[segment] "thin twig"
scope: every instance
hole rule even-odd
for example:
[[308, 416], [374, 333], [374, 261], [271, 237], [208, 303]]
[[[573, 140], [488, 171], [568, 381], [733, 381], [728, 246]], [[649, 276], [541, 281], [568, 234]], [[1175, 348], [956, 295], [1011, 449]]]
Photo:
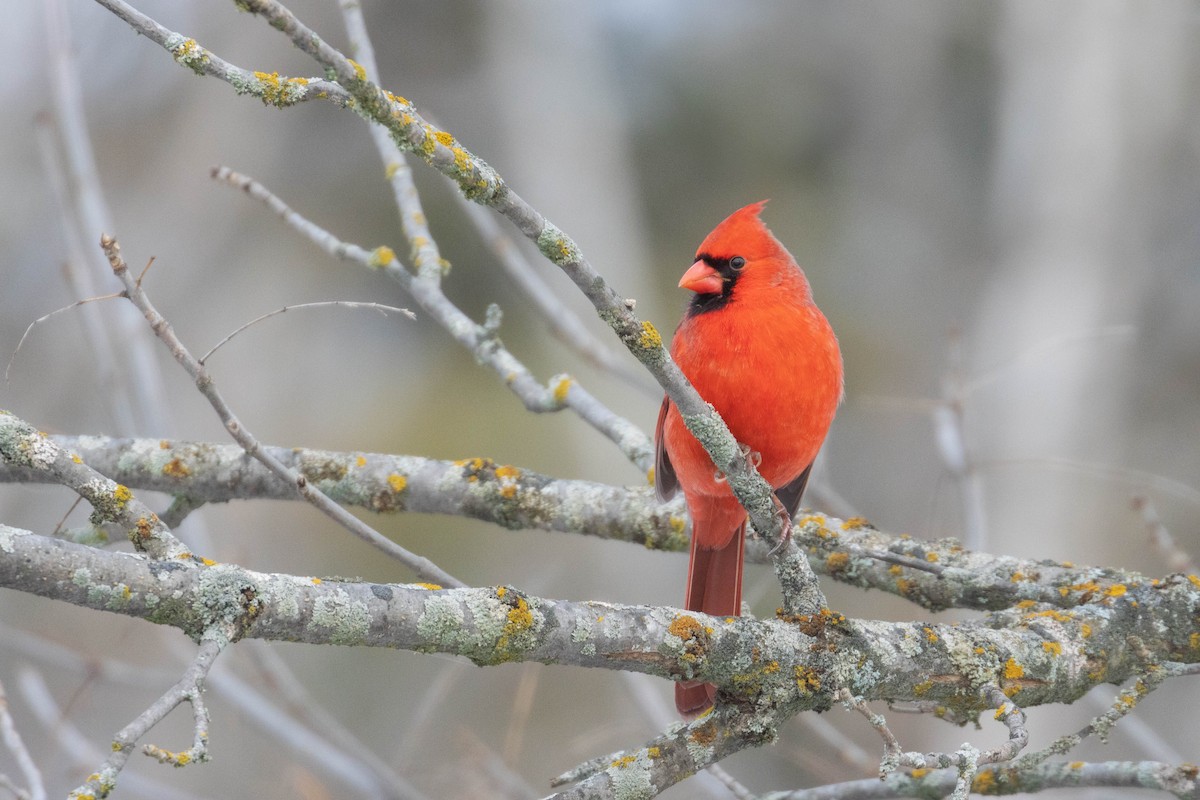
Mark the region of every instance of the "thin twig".
[[1154, 504], [1148, 496], [1139, 495], [1132, 498], [1132, 508], [1141, 515], [1151, 542], [1156, 551], [1161, 554], [1170, 570], [1195, 575], [1199, 570], [1193, 557], [1180, 547], [1160, 517]]
[[9, 383], [9, 374], [14, 361], [21, 348], [35, 326], [46, 321], [59, 314], [95, 301], [121, 298], [123, 293], [113, 293], [105, 295], [82, 299], [44, 315], [35, 320], [28, 325], [11, 354], [4, 372], [4, 382]]
[[371, 302], [339, 301], [319, 301], [285, 306], [257, 317], [242, 325], [227, 335], [197, 360], [201, 365], [205, 365], [210, 357], [219, 349], [241, 333], [258, 323], [275, 316], [294, 310], [333, 306], [352, 309], [366, 309], [378, 311], [386, 317], [389, 312], [403, 315], [410, 319], [415, 319], [415, 314], [408, 310], [403, 308]]
[[[26, 703], [33, 711], [42, 727], [69, 756], [70, 761], [75, 769], [90, 771], [96, 763], [107, 757], [67, 718], [66, 711], [56, 703], [42, 675], [33, 669], [26, 668], [19, 671], [17, 684]], [[197, 795], [178, 789], [174, 786], [134, 772], [123, 773], [121, 781], [122, 788], [134, 796], [152, 797], [156, 800], [201, 800]]]
[[7, 697], [3, 683], [0, 681], [0, 740], [12, 756], [21, 772], [27, 786], [27, 790], [20, 790], [14, 785], [10, 786], [20, 800], [46, 800], [46, 790], [41, 773], [25, 745], [9, 712]]
[[586, 422], [609, 438], [640, 468], [648, 470], [653, 460], [653, 447], [647, 436], [629, 421], [613, 413], [573, 379], [565, 375], [554, 376], [546, 386], [539, 383], [526, 366], [506, 349], [497, 336], [497, 324], [477, 324], [447, 298], [434, 278], [413, 274], [400, 263], [391, 249], [385, 246], [369, 251], [356, 244], [345, 242], [299, 214], [257, 181], [224, 167], [212, 170], [213, 178], [239, 189], [264, 204], [287, 224], [333, 257], [354, 262], [371, 269], [381, 269], [401, 286], [431, 318], [435, 320], [480, 362], [490, 367], [521, 400], [527, 409], [534, 412], [551, 412], [570, 407]]
[[981, 752], [969, 743], [964, 743], [955, 753], [927, 753], [905, 752], [888, 726], [884, 717], [871, 711], [862, 698], [854, 696], [849, 689], [842, 689], [838, 696], [848, 707], [859, 712], [869, 721], [884, 742], [884, 756], [880, 765], [880, 779], [885, 779], [899, 768], [925, 769], [954, 767], [959, 772], [952, 798], [965, 800], [980, 766], [1011, 760], [1027, 745], [1029, 736], [1024, 712], [1003, 693], [997, 685], [989, 684], [981, 689], [981, 693], [996, 709], [995, 718], [1008, 727], [1009, 737], [1005, 743], [989, 751]]
[[222, 648], [222, 641], [228, 641], [222, 634], [202, 638], [194, 660], [177, 683], [115, 735], [111, 754], [99, 768], [85, 782], [70, 793], [69, 800], [107, 796], [113, 789], [137, 742], [184, 701], [191, 706], [193, 717], [193, 741], [191, 747], [179, 752], [173, 752], [148, 743], [143, 749], [144, 754], [178, 767], [193, 763], [201, 763], [208, 760], [208, 712], [203, 700], [204, 682]]
[[[72, 249], [80, 257], [67, 262], [77, 298], [99, 295], [95, 286], [104, 279], [104, 264], [89, 245], [101, 231], [113, 229], [113, 217], [104, 194], [84, 108], [83, 94], [75, 58], [77, 49], [69, 42], [70, 28], [65, 0], [48, 0], [44, 5], [46, 13], [47, 51], [50, 61], [51, 93], [57, 131], [61, 139], [65, 176], [60, 202]], [[166, 416], [170, 407], [161, 370], [156, 367], [151, 342], [135, 333], [140, 330], [135, 314], [118, 312], [116, 316], [97, 321], [88, 331], [95, 334], [102, 329], [93, 351], [114, 381], [108, 397], [124, 434], [167, 431]], [[85, 319], [93, 315], [90, 309], [83, 311]]]
[[460, 586], [464, 584], [424, 557], [415, 554], [388, 539], [335, 503], [297, 471], [289, 468], [261, 447], [260, 443], [238, 419], [217, 389], [214, 380], [177, 337], [169, 323], [153, 306], [143, 288], [137, 285], [120, 253], [119, 243], [106, 235], [101, 237], [101, 244], [115, 275], [124, 284], [127, 298], [140, 310], [155, 333], [168, 348], [172, 356], [191, 376], [202, 395], [209, 401], [229, 433], [245, 451], [279, 477], [292, 485], [301, 496], [343, 527], [409, 567], [424, 579], [446, 586]]

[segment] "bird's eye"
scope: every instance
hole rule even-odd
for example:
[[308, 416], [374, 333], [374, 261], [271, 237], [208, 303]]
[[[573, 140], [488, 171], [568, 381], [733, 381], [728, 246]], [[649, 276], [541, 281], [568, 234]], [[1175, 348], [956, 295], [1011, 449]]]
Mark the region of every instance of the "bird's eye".
[[746, 259], [740, 256], [736, 256], [729, 260], [730, 267], [735, 271], [739, 271], [745, 267]]

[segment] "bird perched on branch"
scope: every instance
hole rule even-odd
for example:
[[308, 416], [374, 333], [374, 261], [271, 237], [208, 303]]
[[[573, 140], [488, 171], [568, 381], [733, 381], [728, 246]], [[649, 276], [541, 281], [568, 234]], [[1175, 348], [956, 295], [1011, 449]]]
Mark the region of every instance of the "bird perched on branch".
[[[826, 318], [812, 300], [810, 285], [791, 255], [760, 220], [765, 200], [735, 211], [706, 237], [678, 285], [695, 293], [672, 341], [671, 355], [702, 398], [714, 406], [751, 461], [775, 490], [778, 507], [790, 533], [790, 516], [798, 508], [811, 467], [830, 426], [843, 391], [842, 360], [837, 340]], [[664, 397], [657, 423], [655, 485], [660, 497], [666, 500], [682, 488], [693, 524], [685, 608], [717, 616], [740, 615], [744, 533], [748, 516], [707, 453], [688, 430], [674, 403]], [[677, 683], [675, 704], [683, 718], [693, 719], [713, 704], [717, 688], [709, 683]]]

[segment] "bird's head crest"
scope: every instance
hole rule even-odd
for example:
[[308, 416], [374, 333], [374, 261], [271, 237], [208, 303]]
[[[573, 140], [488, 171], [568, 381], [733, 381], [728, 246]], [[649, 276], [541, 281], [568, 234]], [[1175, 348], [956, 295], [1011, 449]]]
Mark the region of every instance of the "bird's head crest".
[[777, 255], [783, 248], [759, 217], [768, 200], [762, 200], [739, 209], [731, 214], [713, 229], [701, 244], [697, 252], [697, 257], [703, 254], [717, 258], [727, 258], [738, 255], [748, 259], [755, 259]]

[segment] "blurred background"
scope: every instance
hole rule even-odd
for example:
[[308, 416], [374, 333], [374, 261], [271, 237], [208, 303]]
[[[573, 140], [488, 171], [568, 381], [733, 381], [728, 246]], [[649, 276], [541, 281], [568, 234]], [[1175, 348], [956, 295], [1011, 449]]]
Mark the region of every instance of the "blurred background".
[[[822, 2], [715, 3], [363, 2], [385, 85], [450, 131], [582, 246], [594, 266], [666, 334], [687, 301], [675, 284], [703, 236], [733, 208], [771, 197], [764, 218], [802, 264], [844, 347], [848, 393], [824, 453], [811, 502], [834, 513], [860, 512], [882, 529], [925, 537], [957, 536], [988, 552], [1136, 569], [1157, 576], [1170, 570], [1131, 500], [1146, 497], [1185, 552], [1200, 549], [1200, 63], [1200, 18], [1192, 2]], [[209, 167], [223, 164], [260, 180], [298, 211], [347, 241], [406, 252], [382, 166], [359, 117], [319, 101], [280, 111], [189, 72], [91, 0], [10, 6], [0, 33], [0, 146], [0, 354], [7, 360], [31, 321], [87, 295], [115, 291], [95, 245], [100, 233], [64, 222], [92, 211], [112, 227], [134, 269], [156, 256], [145, 286], [186, 343], [199, 354], [245, 321], [285, 305], [330, 299], [412, 305], [388, 279], [331, 260], [250, 199], [208, 179]], [[519, 664], [481, 670], [447, 657], [271, 644], [266, 655], [238, 646], [219, 661], [211, 685], [213, 764], [174, 772], [135, 755], [117, 797], [378, 797], [379, 788], [305, 749], [291, 725], [254, 715], [239, 680], [286, 711], [272, 659], [283, 659], [318, 705], [427, 797], [541, 797], [550, 778], [595, 755], [641, 744], [670, 719], [668, 683], [598, 671]], [[330, 307], [281, 316], [253, 328], [213, 357], [211, 370], [245, 425], [268, 444], [456, 458], [485, 456], [550, 475], [637, 486], [645, 476], [571, 414], [534, 415], [422, 313], [415, 322]], [[113, 734], [175, 680], [193, 650], [181, 633], [0, 590], [0, 683], [54, 795], [62, 795], [99, 764]], [[106, 300], [38, 324], [14, 358], [0, 405], [48, 431], [225, 441], [219, 421], [129, 307]], [[538, 596], [673, 605], [682, 601], [685, 557], [563, 534], [506, 531], [473, 521], [408, 515], [373, 519], [384, 532], [474, 585], [511, 584]], [[501, 338], [542, 380], [567, 371], [616, 411], [652, 431], [660, 394], [592, 368], [558, 340], [492, 258], [438, 173], [413, 164], [433, 232], [451, 264], [446, 293], [477, 320], [491, 301], [505, 309]], [[212, 557], [264, 571], [402, 581], [411, 576], [300, 503], [239, 502], [198, 512], [179, 533], [211, 537]], [[755, 793], [871, 776], [879, 740], [860, 717], [838, 710], [789, 722], [776, 746], [738, 755], [723, 765]], [[229, 4], [137, 0], [137, 7], [240, 67], [301, 77], [321, 70], [264, 23]], [[1196, 690], [1178, 681], [1159, 690], [1103, 745], [1088, 743], [1075, 758], [1197, 760]], [[142, 348], [161, 375], [160, 414], [136, 413], [123, 382], [92, 355], [90, 318], [109, 326], [117, 348]], [[72, 507], [65, 489], [0, 486], [0, 521], [46, 534]], [[908, 750], [995, 745], [1005, 732], [988, 718], [980, 733], [909, 716], [890, 720]], [[86, 117], [104, 206], [61, 173], [68, 146], [58, 132], [72, 113], [71, 85]], [[1033, 747], [1082, 726], [1116, 694], [1106, 685], [1073, 707], [1032, 710]], [[827, 586], [833, 606], [850, 616], [941, 619], [895, 598]], [[534, 255], [538, 273], [614, 352], [620, 347], [568, 280]], [[347, 45], [336, 2], [298, 0], [289, 6], [334, 46]], [[779, 599], [768, 567], [748, 567], [748, 594], [758, 615], [771, 615]], [[175, 750], [188, 741], [187, 712], [178, 712], [148, 740]], [[663, 795], [670, 798], [730, 796], [705, 775]], [[17, 774], [0, 749], [0, 773]]]

